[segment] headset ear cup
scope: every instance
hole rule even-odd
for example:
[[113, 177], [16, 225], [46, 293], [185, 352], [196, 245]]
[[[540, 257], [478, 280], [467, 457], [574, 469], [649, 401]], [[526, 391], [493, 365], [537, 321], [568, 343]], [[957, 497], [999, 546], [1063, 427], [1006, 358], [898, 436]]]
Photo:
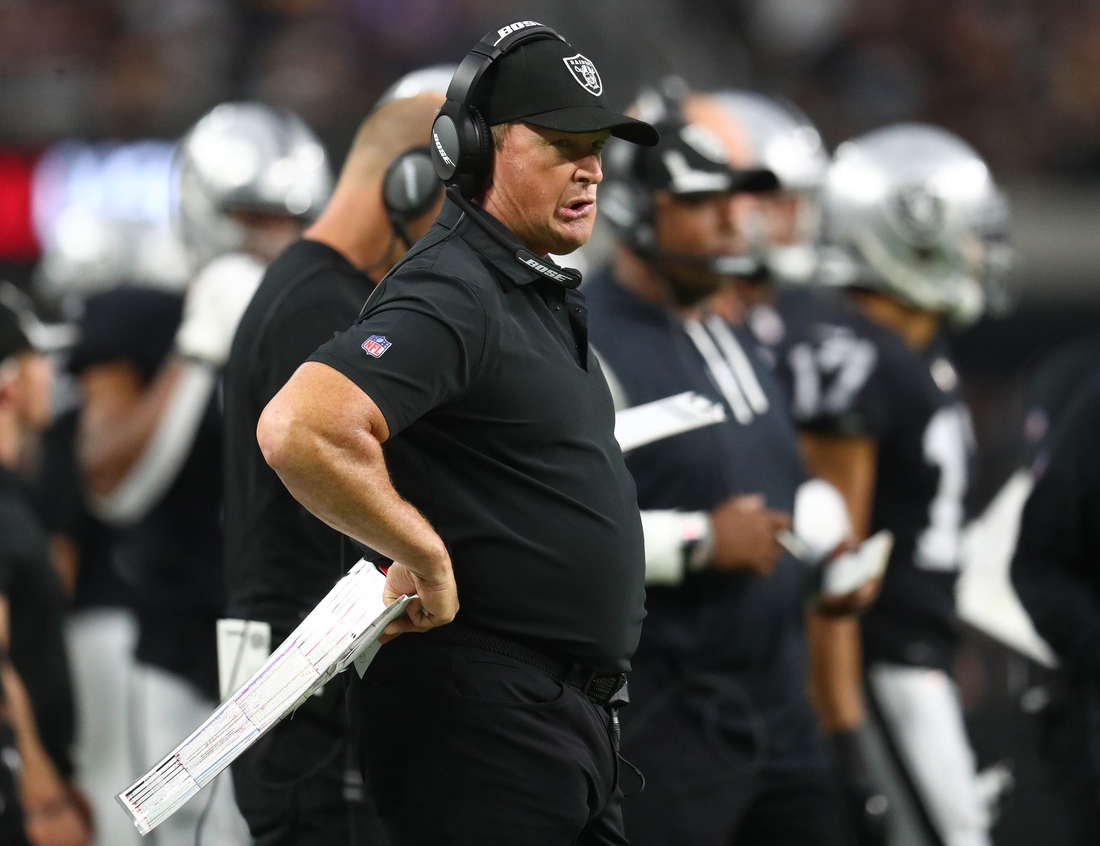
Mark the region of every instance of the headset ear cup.
[[397, 156], [386, 170], [382, 183], [382, 199], [388, 217], [395, 231], [410, 246], [406, 229], [409, 224], [429, 211], [439, 198], [444, 186], [438, 177], [431, 149], [427, 147], [414, 147]]
[[483, 186], [491, 173], [494, 153], [494, 145], [491, 130], [478, 109], [471, 109], [471, 115], [475, 124], [478, 143], [478, 151], [474, 171], [474, 176], [477, 185], [475, 192]]

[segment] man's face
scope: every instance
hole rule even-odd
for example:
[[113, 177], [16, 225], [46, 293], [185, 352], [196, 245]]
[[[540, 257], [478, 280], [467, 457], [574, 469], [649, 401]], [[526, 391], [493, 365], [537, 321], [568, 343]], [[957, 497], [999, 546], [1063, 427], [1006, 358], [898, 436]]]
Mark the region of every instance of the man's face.
[[706, 259], [717, 256], [743, 254], [748, 247], [737, 223], [739, 197], [727, 194], [708, 194], [695, 197], [679, 197], [659, 191], [654, 198], [654, 233], [658, 248], [686, 256], [697, 256], [700, 260], [698, 267], [686, 262], [669, 262], [661, 269], [680, 305], [690, 305], [714, 293], [724, 279], [702, 264]]
[[603, 177], [599, 156], [610, 135], [608, 130], [589, 133], [571, 133], [518, 124], [508, 128], [500, 148], [496, 150], [490, 182], [481, 199], [482, 206], [505, 224], [529, 250], [540, 256], [569, 254], [585, 244], [591, 235], [596, 213], [596, 187]]

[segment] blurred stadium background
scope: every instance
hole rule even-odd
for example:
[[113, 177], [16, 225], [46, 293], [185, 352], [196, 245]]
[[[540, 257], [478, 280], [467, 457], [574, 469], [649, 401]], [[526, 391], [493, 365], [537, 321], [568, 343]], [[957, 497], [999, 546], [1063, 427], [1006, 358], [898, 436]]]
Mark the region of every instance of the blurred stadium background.
[[[1024, 387], [1030, 367], [1055, 345], [1100, 330], [1100, 2], [1089, 0], [459, 0], [0, 0], [0, 276], [29, 289], [44, 245], [65, 234], [66, 211], [78, 208], [169, 225], [171, 143], [211, 106], [230, 98], [255, 98], [295, 110], [318, 132], [338, 168], [359, 122], [377, 96], [402, 73], [427, 64], [458, 61], [482, 34], [502, 20], [530, 18], [558, 28], [597, 63], [622, 107], [641, 86], [675, 73], [697, 88], [746, 87], [793, 100], [816, 122], [831, 148], [844, 139], [887, 123], [914, 119], [939, 124], [968, 139], [986, 159], [1011, 200], [1016, 308], [1005, 316], [989, 317], [954, 340], [977, 427], [980, 451], [971, 511], [977, 513], [1017, 465], [1023, 448]], [[980, 642], [963, 659], [960, 673], [971, 708], [976, 726], [974, 740], [981, 754], [984, 735], [1012, 735], [1015, 716], [986, 702], [994, 689], [1020, 696], [1035, 685], [1032, 666], [983, 658]], [[1049, 806], [1040, 815], [1023, 781], [997, 832], [999, 843], [1034, 843], [1033, 823], [1058, 817]], [[1020, 760], [1014, 770], [1033, 782], [1038, 772]], [[1046, 843], [1059, 843], [1057, 825], [1044, 831]]]
[[1100, 325], [1100, 240], [1092, 231], [1100, 209], [1095, 183], [1100, 172], [1100, 3], [1083, 0], [529, 0], [1, 0], [0, 10], [0, 276], [28, 285], [42, 243], [53, 237], [59, 213], [70, 203], [110, 208], [117, 213], [166, 221], [170, 199], [161, 189], [168, 146], [142, 145], [108, 156], [116, 142], [176, 138], [207, 109], [228, 98], [255, 98], [294, 109], [319, 133], [338, 167], [359, 121], [377, 96], [400, 74], [424, 64], [458, 60], [478, 37], [503, 18], [529, 17], [559, 27], [600, 64], [620, 100], [672, 72], [697, 88], [747, 87], [793, 99], [815, 121], [830, 145], [885, 123], [912, 119], [941, 124], [972, 142], [987, 160], [1011, 197], [1018, 307], [1007, 317], [989, 319], [957, 339], [957, 354], [968, 378], [982, 449], [973, 505], [980, 506], [999, 487], [1019, 453], [1023, 407], [1020, 376], [1044, 349]]

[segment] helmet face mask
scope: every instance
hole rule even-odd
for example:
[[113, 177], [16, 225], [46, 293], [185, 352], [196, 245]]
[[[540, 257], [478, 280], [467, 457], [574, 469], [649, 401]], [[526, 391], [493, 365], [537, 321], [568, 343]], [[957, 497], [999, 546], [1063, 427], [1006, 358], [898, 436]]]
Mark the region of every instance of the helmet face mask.
[[912, 307], [941, 314], [953, 322], [964, 325], [974, 322], [986, 308], [986, 287], [997, 238], [1004, 239], [1007, 209], [982, 159], [968, 145], [944, 130], [924, 125], [900, 125], [876, 131], [840, 145], [822, 192], [824, 222], [821, 273], [825, 284], [859, 287], [881, 291]]
[[201, 119], [181, 142], [177, 159], [179, 195], [177, 227], [183, 240], [200, 265], [221, 254], [242, 249], [248, 238], [248, 227], [235, 218], [235, 213], [248, 212], [310, 221], [319, 214], [331, 193], [333, 181], [322, 144], [297, 115], [258, 103], [223, 103]]

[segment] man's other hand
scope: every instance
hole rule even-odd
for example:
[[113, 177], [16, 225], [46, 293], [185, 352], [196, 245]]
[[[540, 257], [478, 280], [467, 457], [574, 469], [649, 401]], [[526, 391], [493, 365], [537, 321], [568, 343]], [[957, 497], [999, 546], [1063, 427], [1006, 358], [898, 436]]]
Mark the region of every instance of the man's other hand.
[[452, 622], [459, 606], [457, 591], [449, 559], [434, 570], [439, 574], [431, 579], [418, 576], [407, 567], [396, 562], [390, 565], [383, 595], [384, 601], [388, 605], [403, 595], [415, 596], [406, 607], [406, 616], [388, 624], [380, 641], [384, 643], [405, 632], [420, 632]]
[[712, 563], [715, 568], [726, 570], [749, 570], [762, 575], [769, 575], [783, 550], [775, 536], [778, 532], [789, 527], [791, 521], [788, 513], [765, 507], [764, 497], [759, 494], [730, 497], [710, 513], [714, 534], [714, 550]]

